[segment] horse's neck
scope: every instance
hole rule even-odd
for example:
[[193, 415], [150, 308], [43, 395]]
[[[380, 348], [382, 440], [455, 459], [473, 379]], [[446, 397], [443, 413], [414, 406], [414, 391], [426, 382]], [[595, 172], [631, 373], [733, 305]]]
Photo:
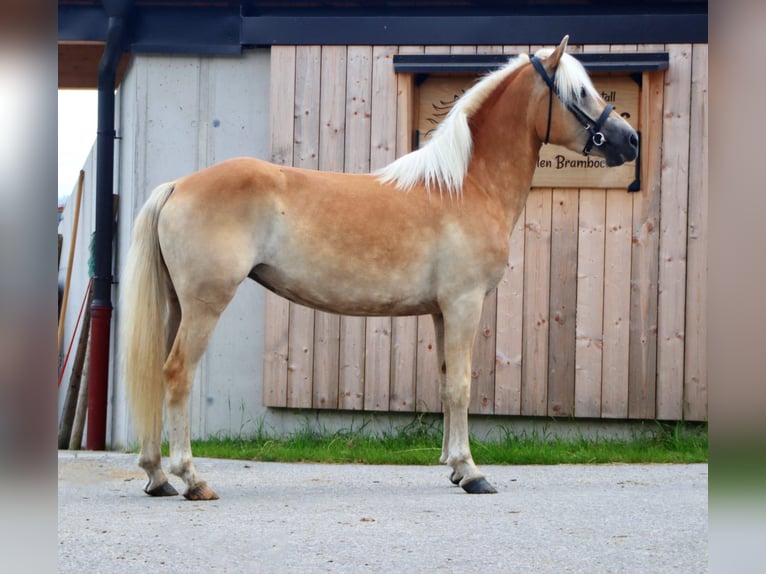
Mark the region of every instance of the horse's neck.
[[486, 194], [497, 199], [503, 206], [509, 218], [514, 220], [525, 204], [538, 158], [541, 142], [535, 130], [533, 105], [529, 104], [529, 87], [525, 86], [523, 80], [517, 76], [500, 86], [471, 120], [473, 147], [472, 159], [468, 169], [468, 179]]

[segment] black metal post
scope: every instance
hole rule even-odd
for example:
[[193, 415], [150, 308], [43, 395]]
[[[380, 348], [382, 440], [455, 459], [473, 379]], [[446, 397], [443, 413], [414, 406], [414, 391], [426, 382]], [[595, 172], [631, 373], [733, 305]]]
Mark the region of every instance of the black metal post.
[[123, 51], [126, 25], [125, 19], [132, 4], [131, 0], [103, 2], [109, 18], [106, 46], [99, 65], [98, 76], [98, 95], [97, 158], [95, 224], [94, 257], [94, 297], [91, 309], [91, 355], [89, 372], [88, 407], [88, 426], [85, 447], [90, 450], [104, 450], [106, 441], [106, 422], [107, 418], [111, 317], [112, 313], [111, 292], [112, 285], [113, 213], [114, 148], [115, 132], [115, 97], [116, 69]]

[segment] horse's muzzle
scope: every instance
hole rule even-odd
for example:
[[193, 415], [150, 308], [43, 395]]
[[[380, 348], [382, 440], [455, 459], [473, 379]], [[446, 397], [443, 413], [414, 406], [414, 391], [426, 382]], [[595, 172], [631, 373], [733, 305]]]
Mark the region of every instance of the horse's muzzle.
[[638, 134], [632, 129], [627, 130], [622, 130], [622, 133], [618, 133], [607, 135], [606, 139], [607, 143], [604, 147], [604, 154], [607, 166], [611, 167], [618, 166], [637, 159], [639, 152], [639, 139]]

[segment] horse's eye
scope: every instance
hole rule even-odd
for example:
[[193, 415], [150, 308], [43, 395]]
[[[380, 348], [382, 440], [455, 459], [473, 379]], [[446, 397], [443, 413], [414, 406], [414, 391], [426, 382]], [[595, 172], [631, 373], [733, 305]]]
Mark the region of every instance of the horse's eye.
[[580, 99], [585, 99], [587, 94], [586, 95], [586, 91], [585, 87], [582, 87], [580, 93]]

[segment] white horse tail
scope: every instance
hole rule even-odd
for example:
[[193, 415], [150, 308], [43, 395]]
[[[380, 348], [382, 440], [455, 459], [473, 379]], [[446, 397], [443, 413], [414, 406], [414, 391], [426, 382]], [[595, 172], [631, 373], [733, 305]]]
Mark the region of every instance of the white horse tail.
[[162, 418], [165, 388], [162, 368], [168, 354], [168, 298], [170, 282], [161, 254], [158, 235], [158, 222], [160, 211], [174, 189], [175, 182], [161, 184], [155, 189], [135, 220], [131, 244], [128, 254], [121, 287], [120, 308], [122, 363], [135, 430], [140, 439], [149, 438], [159, 439], [162, 427]]

